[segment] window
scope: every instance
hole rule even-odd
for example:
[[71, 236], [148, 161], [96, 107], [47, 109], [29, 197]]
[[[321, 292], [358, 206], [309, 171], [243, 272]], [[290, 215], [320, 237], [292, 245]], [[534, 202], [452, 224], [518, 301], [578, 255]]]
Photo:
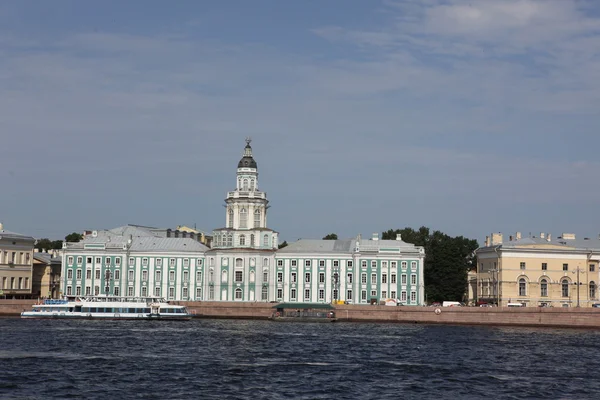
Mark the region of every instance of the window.
[[383, 273], [385, 274], [382, 274], [382, 278], [381, 280], [382, 284], [386, 284], [387, 282], [387, 274]]
[[[325, 298], [325, 293], [324, 289], [319, 289], [319, 294], [318, 292], [319, 300], [324, 300]], [[335, 294], [334, 297], [335, 299]]]
[[401, 294], [401, 300], [402, 302], [406, 302], [407, 298], [407, 293], [406, 291], [402, 291]]
[[91, 296], [91, 288], [90, 286], [86, 286], [85, 291], [85, 295], [89, 296], [90, 294]]
[[366, 301], [367, 297], [367, 292], [366, 290], [362, 290], [361, 293], [361, 299], [362, 301]]
[[[147, 282], [148, 280], [148, 271], [146, 270], [142, 270], [142, 280], [143, 282]], [[134, 271], [130, 271], [131, 273]], [[132, 273], [131, 276], [133, 275]]]
[[121, 259], [120, 257], [116, 257], [115, 260], [115, 265], [119, 266], [121, 263]]
[[254, 212], [254, 226], [256, 227], [260, 227], [261, 215], [261, 213], [259, 209], [256, 209]]
[[388, 264], [388, 262], [386, 261], [382, 261], [381, 264], [382, 264], [382, 268], [387, 268]]
[[130, 257], [129, 260], [129, 265], [133, 266], [135, 264], [135, 260], [134, 257]]
[[595, 270], [595, 264], [590, 264], [589, 267], [589, 272], [594, 272]]
[[228, 278], [227, 272], [226, 270], [222, 270], [222, 282], [227, 282]]
[[391, 284], [396, 284], [397, 282], [396, 278], [396, 274], [391, 274]]
[[202, 280], [202, 271], [197, 271], [196, 274], [196, 282], [201, 282]]
[[100, 271], [101, 270], [97, 269], [95, 271], [95, 279], [99, 280], [100, 278]]
[[161, 280], [161, 271], [155, 271], [155, 280], [156, 282], [160, 282]]
[[283, 282], [283, 273], [281, 272], [277, 272], [277, 282], [279, 283]]
[[200, 288], [196, 288], [196, 296], [195, 296], [197, 300], [200, 300], [202, 297], [202, 289]]
[[148, 258], [142, 258], [142, 266], [147, 266], [148, 264]]
[[[567, 279], [563, 279], [561, 282], [562, 293], [562, 297], [569, 297], [569, 282]], [[565, 263], [564, 265], [566, 265]]]
[[268, 288], [263, 286], [261, 294], [261, 299], [265, 301], [268, 300]]
[[263, 267], [268, 267], [269, 265], [269, 260], [268, 258], [264, 258], [263, 261]]
[[250, 236], [250, 246], [254, 247], [255, 245], [255, 236], [256, 235], [252, 234]]
[[188, 288], [186, 287], [185, 286], [182, 290], [182, 296], [184, 300], [187, 300], [188, 296]]
[[112, 293], [116, 296], [119, 296], [119, 287], [115, 286], [113, 290], [114, 293]]
[[396, 298], [397, 292], [395, 291], [391, 291], [391, 298], [395, 299]]
[[311, 278], [310, 273], [305, 273], [305, 281], [306, 283], [310, 283]]
[[[417, 266], [417, 262], [413, 261], [411, 263], [411, 268], [412, 270], [416, 270]], [[411, 294], [411, 299], [412, 297], [412, 292]]]
[[263, 237], [263, 246], [265, 246], [265, 247], [269, 245], [269, 238], [268, 234], [265, 234]]
[[155, 260], [156, 266], [157, 267], [162, 267], [162, 260], [163, 262], [162, 258], [158, 258]]
[[297, 266], [297, 260], [291, 260], [291, 266], [293, 267]]
[[169, 281], [171, 282], [175, 281], [175, 271], [169, 271]]
[[542, 279], [540, 282], [540, 293], [541, 297], [547, 297], [548, 295], [548, 282], [546, 279]]
[[120, 280], [120, 270], [115, 270], [114, 275], [114, 279], [116, 280]]
[[248, 191], [248, 179], [243, 179], [243, 186], [242, 190], [244, 191]]
[[361, 282], [362, 284], [366, 284], [367, 282], [367, 275], [366, 273], [362, 273], [361, 276]]
[[277, 289], [277, 298], [280, 299], [283, 297], [283, 290], [281, 289]]
[[377, 266], [377, 262], [375, 261], [371, 261], [371, 268], [376, 268]]
[[568, 271], [568, 265], [569, 264], [565, 263], [563, 265], [563, 271]]
[[97, 295], [95, 296], [99, 295], [100, 290], [99, 286], [95, 286], [94, 289], [94, 295]]
[[239, 240], [240, 247], [241, 246], [245, 246], [245, 235], [240, 235]]
[[396, 261], [392, 261], [391, 263], [391, 267], [392, 269], [397, 268], [397, 263]]
[[82, 271], [81, 269], [77, 269], [76, 272], [76, 278], [77, 280], [81, 280], [82, 276]]
[[91, 269], [87, 269], [86, 272], [86, 280], [91, 280], [92, 276], [92, 271]]
[[107, 265], [111, 265], [111, 259], [110, 257], [106, 257], [105, 260], [105, 264]]
[[311, 265], [311, 260], [305, 260], [305, 265], [306, 267], [310, 267]]
[[238, 300], [242, 300], [242, 289], [240, 288], [236, 288], [235, 293], [235, 299]]
[[414, 303], [416, 302], [416, 292], [412, 291], [411, 294], [411, 302]]
[[157, 296], [161, 296], [161, 288], [158, 286], [156, 286], [154, 291], [154, 295]]
[[189, 271], [183, 271], [183, 278], [182, 278], [185, 283], [189, 282]]
[[278, 267], [282, 267], [283, 265], [283, 260], [277, 260], [277, 265]]
[[215, 295], [214, 294], [214, 286], [209, 286], [209, 300], [214, 300]]
[[520, 262], [520, 268], [521, 270], [525, 270], [526, 268], [526, 263], [524, 262]]
[[[241, 258], [236, 258], [235, 261], [235, 267], [238, 268], [243, 268], [243, 259]], [[224, 261], [228, 260], [226, 259], [222, 260]], [[224, 265], [226, 265], [225, 263]]]
[[68, 269], [67, 272], [67, 279], [71, 280], [73, 277], [73, 271], [72, 269]]
[[541, 269], [544, 271], [547, 270], [547, 263], [542, 263], [541, 265]]
[[325, 281], [325, 276], [324, 272], [320, 272], [319, 275], [319, 283], [324, 283]]
[[[232, 208], [230, 208], [228, 214], [229, 214], [228, 223], [228, 228], [233, 228], [233, 226], [234, 212]], [[223, 244], [225, 244], [224, 242]]]
[[84, 259], [80, 256], [78, 256], [77, 259], [77, 264], [80, 265], [82, 264], [83, 260]]
[[374, 272], [372, 275], [371, 273], [371, 284], [377, 284], [377, 276]]
[[66, 295], [72, 295], [72, 288], [71, 286], [67, 286]]
[[265, 271], [263, 273], [263, 282], [266, 282], [264, 283], [268, 282], [268, 273], [269, 272]]
[[361, 264], [362, 268], [366, 268], [367, 266], [367, 262], [365, 261], [361, 261]]
[[95, 259], [95, 263], [97, 264], [101, 264], [101, 257], [96, 257]]
[[347, 261], [347, 267], [352, 267], [353, 266], [353, 262], [351, 261]]
[[293, 287], [290, 291], [290, 296], [291, 300], [296, 300], [297, 294], [297, 290], [294, 288]]
[[381, 297], [383, 298], [387, 298], [387, 291], [383, 290], [385, 291], [382, 291]]
[[401, 263], [401, 267], [402, 269], [406, 269], [407, 267], [407, 263], [406, 261], [402, 261]]
[[169, 299], [173, 299], [174, 297], [174, 289], [173, 287], [169, 287], [169, 296], [168, 294]]
[[92, 264], [92, 257], [87, 257], [86, 260], [86, 264]]
[[522, 279], [519, 279], [519, 296], [526, 296], [526, 281], [524, 278], [520, 278]]
[[235, 271], [235, 282], [242, 282], [243, 278], [243, 272], [241, 271]]
[[406, 274], [402, 274], [401, 277], [401, 283], [402, 285], [406, 285], [407, 283], [407, 276]]
[[202, 266], [202, 259], [198, 258], [196, 262], [197, 267], [198, 266]]
[[240, 220], [239, 227], [242, 228], [247, 228], [247, 212], [245, 208], [242, 208], [239, 213]]
[[371, 297], [375, 297], [377, 296], [377, 292], [376, 290], [372, 290], [371, 293]]
[[352, 273], [348, 273], [347, 276], [347, 282], [350, 284], [354, 283], [353, 282], [353, 275]]
[[254, 270], [250, 270], [250, 275], [249, 279], [250, 283], [255, 283], [255, 272]]
[[183, 261], [183, 267], [189, 267], [189, 260], [188, 258], [184, 258]]
[[417, 281], [417, 277], [416, 274], [411, 274], [411, 285], [416, 285]]
[[347, 290], [347, 294], [346, 299], [349, 301], [353, 300], [352, 299], [352, 290]]
[[589, 286], [589, 298], [591, 299], [595, 299], [596, 295], [596, 286], [594, 281], [590, 281]]
[[176, 265], [176, 259], [174, 258], [170, 258], [170, 267], [175, 267]]
[[[73, 263], [73, 256], [69, 256], [67, 260], [68, 260], [68, 265], [72, 265]], [[14, 262], [14, 258], [13, 256], [13, 260]]]
[[291, 281], [292, 283], [296, 283], [297, 281], [297, 274], [296, 272], [292, 272], [291, 275]]
[[320, 267], [324, 267], [325, 265], [325, 261], [323, 260], [319, 260], [319, 265]]
[[306, 300], [310, 300], [310, 291], [309, 289], [305, 289], [304, 294], [304, 299]]

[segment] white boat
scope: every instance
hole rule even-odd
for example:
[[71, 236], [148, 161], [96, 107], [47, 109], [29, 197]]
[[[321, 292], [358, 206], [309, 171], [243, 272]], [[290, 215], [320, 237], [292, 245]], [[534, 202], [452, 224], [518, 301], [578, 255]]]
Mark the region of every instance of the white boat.
[[107, 319], [152, 319], [189, 320], [193, 316], [185, 306], [169, 304], [164, 298], [154, 297], [130, 297], [108, 296], [76, 296], [63, 299], [48, 299], [32, 306], [32, 310], [21, 312], [21, 318], [42, 318]]

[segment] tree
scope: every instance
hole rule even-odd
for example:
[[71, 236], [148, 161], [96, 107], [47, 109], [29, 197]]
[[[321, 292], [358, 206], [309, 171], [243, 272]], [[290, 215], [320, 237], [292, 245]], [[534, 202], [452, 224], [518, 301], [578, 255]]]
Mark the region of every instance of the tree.
[[50, 248], [54, 249], [59, 250], [57, 249], [62, 249], [63, 243], [63, 241], [61, 240], [54, 240], [56, 241], [52, 241], [52, 247]]
[[37, 240], [34, 247], [39, 250], [47, 250], [52, 249], [52, 241], [51, 241], [47, 238], [43, 238], [38, 240]]
[[78, 242], [82, 240], [84, 235], [74, 232], [65, 237], [65, 240], [68, 242]]
[[329, 234], [324, 237], [323, 236], [323, 240], [337, 240], [338, 238], [337, 234], [333, 233], [331, 233]]
[[283, 241], [285, 242], [280, 243], [278, 247], [278, 249], [281, 249], [287, 246], [288, 246], [288, 245], [287, 241]]
[[389, 230], [382, 233], [382, 239], [395, 240], [397, 234], [401, 234], [402, 241], [424, 247], [426, 256], [424, 266], [425, 292], [428, 301], [462, 301], [467, 285], [467, 274], [474, 264], [474, 252], [478, 247], [477, 241], [460, 236], [452, 237], [440, 231], [430, 232], [430, 228], [422, 227], [417, 231], [408, 227], [403, 229]]

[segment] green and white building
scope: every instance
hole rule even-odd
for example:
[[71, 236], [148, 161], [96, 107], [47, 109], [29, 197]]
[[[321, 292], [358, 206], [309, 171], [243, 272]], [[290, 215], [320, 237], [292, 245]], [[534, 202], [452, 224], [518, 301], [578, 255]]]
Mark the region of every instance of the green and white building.
[[138, 296], [159, 295], [170, 300], [242, 301], [343, 302], [358, 304], [368, 304], [392, 298], [408, 305], [424, 305], [423, 261], [425, 256], [423, 248], [403, 242], [399, 236], [394, 240], [379, 240], [377, 233], [369, 241], [359, 237], [346, 240], [299, 240], [278, 251], [278, 232], [267, 227], [267, 214], [269, 203], [266, 193], [259, 190], [258, 168], [248, 138], [243, 155], [237, 166], [235, 190], [228, 192], [225, 201], [225, 227], [213, 230], [212, 248], [206, 248], [193, 234], [161, 229], [130, 225], [110, 230], [94, 232], [79, 243], [66, 243], [63, 258], [63, 288], [66, 295], [89, 294], [133, 295]]

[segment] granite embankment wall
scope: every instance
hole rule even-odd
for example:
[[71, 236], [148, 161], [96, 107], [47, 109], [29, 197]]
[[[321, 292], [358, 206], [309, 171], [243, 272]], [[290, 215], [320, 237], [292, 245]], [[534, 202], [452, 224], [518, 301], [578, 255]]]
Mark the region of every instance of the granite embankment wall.
[[[339, 321], [358, 322], [389, 322], [406, 323], [502, 326], [527, 326], [589, 328], [600, 329], [600, 308], [488, 308], [466, 307], [440, 307], [437, 314], [434, 307], [403, 307], [352, 305], [338, 305], [335, 310]], [[261, 319], [268, 319], [273, 313], [274, 303], [209, 302], [174, 302], [186, 305], [199, 318]], [[31, 309], [32, 300], [0, 300], [0, 316], [15, 316], [25, 309]]]

